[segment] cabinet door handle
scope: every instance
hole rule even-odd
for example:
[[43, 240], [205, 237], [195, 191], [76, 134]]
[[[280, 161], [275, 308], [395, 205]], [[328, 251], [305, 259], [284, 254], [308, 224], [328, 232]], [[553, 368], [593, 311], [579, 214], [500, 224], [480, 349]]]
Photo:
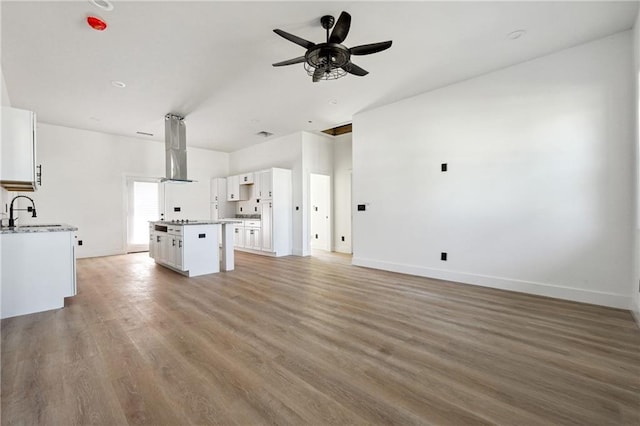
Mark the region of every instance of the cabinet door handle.
[[175, 246], [175, 241], [177, 240], [173, 239], [172, 242], [172, 246]]
[[156, 236], [156, 242], [160, 242], [160, 236]]
[[182, 248], [182, 240], [178, 240], [179, 246], [179, 248]]
[[272, 196], [272, 192], [270, 190], [269, 192], [269, 196], [271, 197]]

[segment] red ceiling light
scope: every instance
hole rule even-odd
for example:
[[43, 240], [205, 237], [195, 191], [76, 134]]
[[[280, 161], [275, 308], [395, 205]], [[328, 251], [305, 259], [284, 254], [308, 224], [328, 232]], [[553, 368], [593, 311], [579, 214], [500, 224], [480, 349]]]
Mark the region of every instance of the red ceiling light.
[[108, 24], [104, 21], [98, 18], [93, 16], [89, 16], [88, 18], [87, 16], [87, 22], [89, 26], [93, 29], [98, 31], [102, 31], [106, 29]]

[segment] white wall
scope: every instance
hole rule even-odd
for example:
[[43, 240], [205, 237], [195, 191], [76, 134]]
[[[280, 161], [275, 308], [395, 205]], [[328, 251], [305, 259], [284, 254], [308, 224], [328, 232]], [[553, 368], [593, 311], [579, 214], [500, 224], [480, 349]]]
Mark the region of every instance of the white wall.
[[[27, 194], [35, 199], [39, 218], [31, 219], [25, 214], [20, 215], [20, 223], [67, 223], [78, 227], [77, 237], [84, 242], [77, 252], [79, 257], [86, 257], [119, 254], [125, 252], [125, 218], [123, 213], [125, 204], [125, 176], [152, 177], [163, 177], [165, 172], [165, 149], [162, 143], [40, 123], [37, 127], [38, 141], [38, 157], [43, 166], [43, 185], [36, 192]], [[228, 172], [229, 154], [188, 147], [188, 178], [198, 180], [198, 184], [173, 185], [172, 190], [185, 200], [177, 203], [202, 208], [202, 212], [192, 209], [182, 214], [189, 214], [188, 218], [209, 218], [209, 178], [216, 176], [225, 176]]]
[[[627, 31], [354, 116], [353, 153], [353, 203], [367, 203], [367, 212], [353, 212], [353, 264], [619, 307], [629, 308], [633, 242], [634, 130], [631, 33]], [[448, 252], [448, 262], [440, 261], [440, 252]], [[440, 172], [441, 163], [448, 163], [448, 172]]]
[[11, 106], [11, 104], [3, 73], [2, 74], [2, 70], [0, 67], [1, 93], [1, 105], [4, 106]]
[[295, 253], [306, 257], [311, 254], [311, 234], [310, 230], [311, 212], [310, 189], [310, 173], [328, 175], [333, 182], [333, 139], [329, 136], [318, 135], [306, 132], [302, 132], [302, 155], [303, 163], [302, 188], [303, 192], [302, 236], [302, 253]]
[[[348, 133], [334, 138], [334, 155], [333, 159], [334, 169], [334, 180], [333, 184], [334, 194], [334, 249], [335, 252], [352, 253], [351, 218], [352, 213], [351, 192], [352, 152], [352, 133]], [[345, 242], [341, 241], [344, 236]]]
[[635, 100], [634, 104], [635, 110], [635, 173], [636, 173], [634, 197], [635, 203], [635, 228], [634, 237], [635, 237], [633, 254], [634, 264], [634, 271], [631, 284], [633, 297], [632, 300], [632, 308], [636, 321], [640, 326], [640, 11], [636, 17], [633, 33], [633, 42], [634, 74], [633, 78], [635, 85]]

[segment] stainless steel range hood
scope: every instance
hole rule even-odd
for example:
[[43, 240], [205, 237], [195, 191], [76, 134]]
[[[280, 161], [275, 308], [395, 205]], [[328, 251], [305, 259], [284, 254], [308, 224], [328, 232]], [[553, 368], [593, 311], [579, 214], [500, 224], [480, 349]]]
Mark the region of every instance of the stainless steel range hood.
[[167, 114], [165, 117], [165, 139], [166, 161], [166, 177], [161, 180], [164, 182], [184, 183], [193, 181], [187, 179], [187, 164], [186, 141], [186, 127], [182, 117], [174, 114]]

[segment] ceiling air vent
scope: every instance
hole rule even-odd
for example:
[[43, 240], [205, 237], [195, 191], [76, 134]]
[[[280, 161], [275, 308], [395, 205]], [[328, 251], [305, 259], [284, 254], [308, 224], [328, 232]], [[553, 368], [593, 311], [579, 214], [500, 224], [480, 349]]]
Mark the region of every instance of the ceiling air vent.
[[257, 133], [256, 134], [256, 135], [265, 137], [265, 138], [269, 137], [273, 135], [274, 134], [267, 131], [261, 131]]

